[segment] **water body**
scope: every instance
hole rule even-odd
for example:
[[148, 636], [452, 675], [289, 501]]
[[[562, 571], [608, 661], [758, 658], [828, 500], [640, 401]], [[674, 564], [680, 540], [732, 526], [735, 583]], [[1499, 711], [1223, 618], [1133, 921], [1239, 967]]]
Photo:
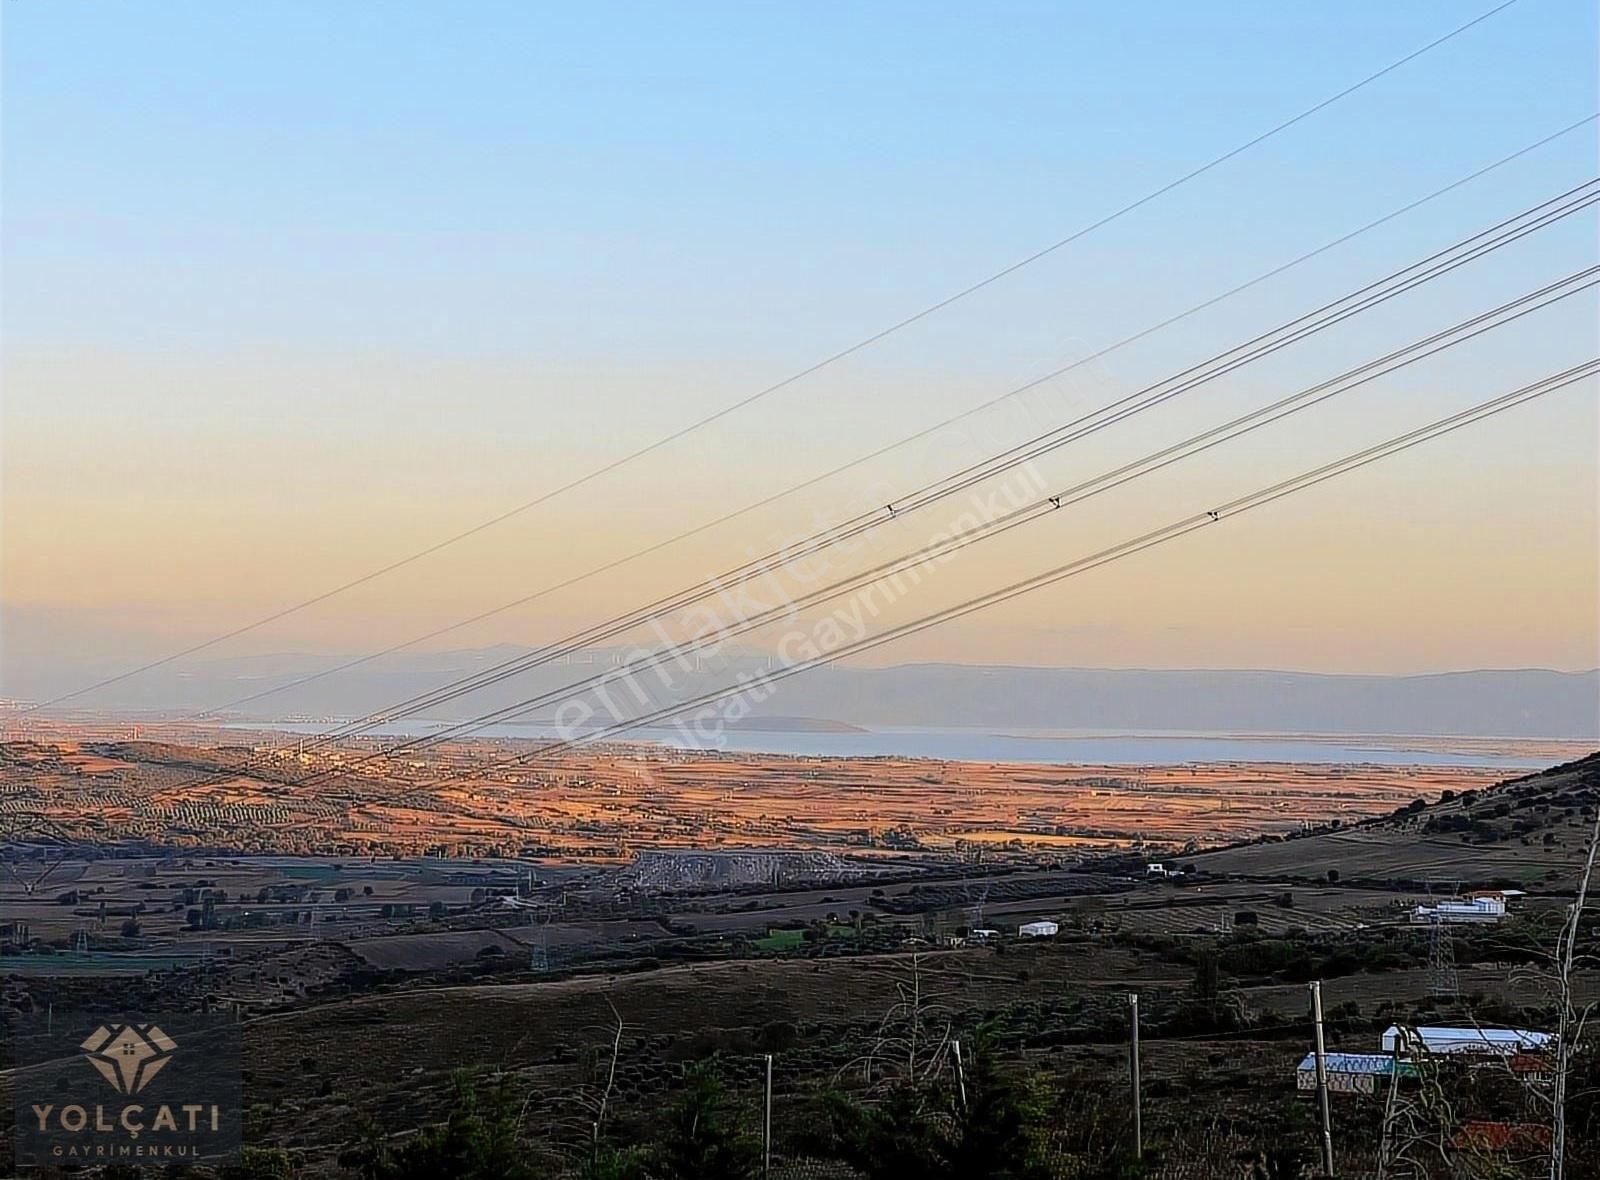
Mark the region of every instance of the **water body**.
[[[736, 753], [833, 757], [919, 757], [954, 761], [1102, 765], [1158, 765], [1235, 762], [1308, 764], [1323, 763], [1398, 766], [1469, 766], [1531, 771], [1549, 765], [1552, 759], [1476, 749], [1470, 740], [1453, 749], [1449, 739], [1389, 737], [1375, 740], [1352, 736], [1248, 735], [1129, 732], [1121, 733], [1019, 730], [1002, 732], [957, 728], [883, 728], [853, 732], [766, 731], [749, 728], [730, 730], [711, 741], [686, 729], [666, 727], [639, 730], [621, 740]], [[471, 737], [555, 740], [561, 736], [553, 726], [536, 724], [489, 725]], [[369, 733], [382, 737], [428, 736], [446, 727], [446, 723], [414, 720], [372, 728]], [[316, 735], [332, 728], [332, 723], [284, 723], [233, 726], [229, 727]]]

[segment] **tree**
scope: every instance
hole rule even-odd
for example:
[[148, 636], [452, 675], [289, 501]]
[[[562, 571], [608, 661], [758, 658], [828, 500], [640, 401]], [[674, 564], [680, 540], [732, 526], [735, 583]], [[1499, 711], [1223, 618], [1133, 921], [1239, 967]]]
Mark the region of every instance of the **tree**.
[[966, 1062], [965, 1103], [958, 1103], [958, 1133], [947, 1152], [951, 1175], [979, 1180], [1021, 1180], [1046, 1177], [1052, 1172], [1047, 1163], [1048, 1096], [1038, 1076], [1000, 1073], [991, 1054], [975, 1045]]
[[385, 1145], [369, 1132], [363, 1144], [341, 1155], [340, 1164], [355, 1171], [364, 1180], [534, 1180], [539, 1175], [526, 1160], [527, 1151], [518, 1134], [518, 1111], [503, 1089], [496, 1089], [487, 1100], [481, 1098], [471, 1078], [458, 1074], [448, 1118], [396, 1146]]
[[223, 1165], [218, 1172], [218, 1180], [291, 1180], [298, 1175], [298, 1169], [290, 1155], [280, 1150], [244, 1146], [237, 1160]]
[[649, 1171], [660, 1180], [743, 1180], [756, 1174], [762, 1153], [757, 1141], [739, 1129], [730, 1119], [723, 1087], [708, 1065], [691, 1066], [686, 1075], [687, 1089], [669, 1113], [666, 1134], [654, 1152]]
[[1219, 997], [1221, 980], [1220, 958], [1216, 945], [1209, 943], [1203, 943], [1196, 948], [1194, 954], [1195, 973], [1193, 983], [1193, 990], [1195, 998], [1202, 1003], [1214, 1008]]
[[964, 1087], [956, 1086], [948, 1074], [932, 1084], [899, 1083], [876, 1104], [868, 1105], [835, 1092], [827, 1098], [829, 1126], [822, 1150], [871, 1180], [1046, 1180], [1055, 1173], [1049, 1162], [1050, 1095], [1037, 1076], [1003, 1074], [980, 1045], [967, 1052]]
[[130, 939], [139, 937], [141, 932], [141, 928], [139, 923], [136, 918], [130, 917], [121, 924], [120, 931], [121, 937]]
[[[1314, 1148], [1315, 1133], [1308, 1107], [1295, 1103], [1265, 1111], [1258, 1130], [1258, 1147], [1242, 1157], [1248, 1180], [1299, 1180], [1313, 1170], [1317, 1154]], [[1320, 1168], [1311, 1174], [1320, 1175]]]
[[606, 1144], [600, 1144], [584, 1159], [576, 1174], [576, 1180], [647, 1180], [645, 1153], [635, 1148], [616, 1148]]

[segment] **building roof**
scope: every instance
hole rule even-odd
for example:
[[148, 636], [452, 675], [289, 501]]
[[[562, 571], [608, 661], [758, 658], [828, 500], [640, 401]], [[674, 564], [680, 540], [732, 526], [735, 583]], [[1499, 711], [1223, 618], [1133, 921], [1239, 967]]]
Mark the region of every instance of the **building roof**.
[[[1523, 1050], [1540, 1050], [1556, 1040], [1554, 1034], [1530, 1030], [1495, 1028], [1464, 1028], [1433, 1026], [1425, 1026], [1411, 1030], [1421, 1041], [1424, 1048], [1431, 1053], [1478, 1052], [1508, 1053]], [[1400, 1031], [1397, 1026], [1391, 1026], [1382, 1033], [1381, 1046], [1385, 1051], [1392, 1051]]]
[[[1330, 1052], [1324, 1054], [1325, 1066], [1329, 1073], [1387, 1075], [1391, 1072], [1393, 1058], [1387, 1054], [1369, 1054]], [[1315, 1070], [1315, 1053], [1307, 1053], [1298, 1066], [1298, 1070], [1308, 1072]]]

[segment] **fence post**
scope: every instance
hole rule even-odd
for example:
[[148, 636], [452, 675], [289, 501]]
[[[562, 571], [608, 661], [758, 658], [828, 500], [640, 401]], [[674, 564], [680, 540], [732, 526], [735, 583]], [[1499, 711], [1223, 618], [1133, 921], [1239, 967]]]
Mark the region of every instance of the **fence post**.
[[967, 1100], [964, 1081], [964, 1067], [959, 1039], [953, 1039], [952, 1044], [956, 1075], [958, 1082], [958, 1090], [962, 1110], [965, 1112], [967, 1105]]
[[1139, 995], [1131, 992], [1128, 996], [1130, 1008], [1131, 1036], [1130, 1047], [1130, 1065], [1135, 1153], [1136, 1159], [1142, 1159], [1143, 1153], [1142, 1126], [1142, 1105], [1140, 1059]]
[[770, 1178], [771, 1173], [771, 1130], [772, 1106], [773, 1055], [768, 1053], [765, 1057], [765, 1089], [763, 1135], [764, 1150], [763, 1177]]

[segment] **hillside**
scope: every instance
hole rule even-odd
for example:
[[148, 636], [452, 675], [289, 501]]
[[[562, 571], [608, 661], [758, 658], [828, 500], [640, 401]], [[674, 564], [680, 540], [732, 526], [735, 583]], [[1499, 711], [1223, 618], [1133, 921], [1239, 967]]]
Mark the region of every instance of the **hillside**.
[[1532, 775], [1507, 780], [1481, 791], [1446, 792], [1438, 803], [1408, 805], [1384, 817], [1348, 827], [1326, 828], [1305, 835], [1226, 849], [1192, 858], [1198, 867], [1210, 873], [1279, 878], [1327, 879], [1330, 871], [1346, 882], [1426, 881], [1436, 877], [1441, 884], [1517, 886], [1535, 890], [1558, 890], [1570, 887], [1584, 855], [1600, 795], [1600, 752]]

